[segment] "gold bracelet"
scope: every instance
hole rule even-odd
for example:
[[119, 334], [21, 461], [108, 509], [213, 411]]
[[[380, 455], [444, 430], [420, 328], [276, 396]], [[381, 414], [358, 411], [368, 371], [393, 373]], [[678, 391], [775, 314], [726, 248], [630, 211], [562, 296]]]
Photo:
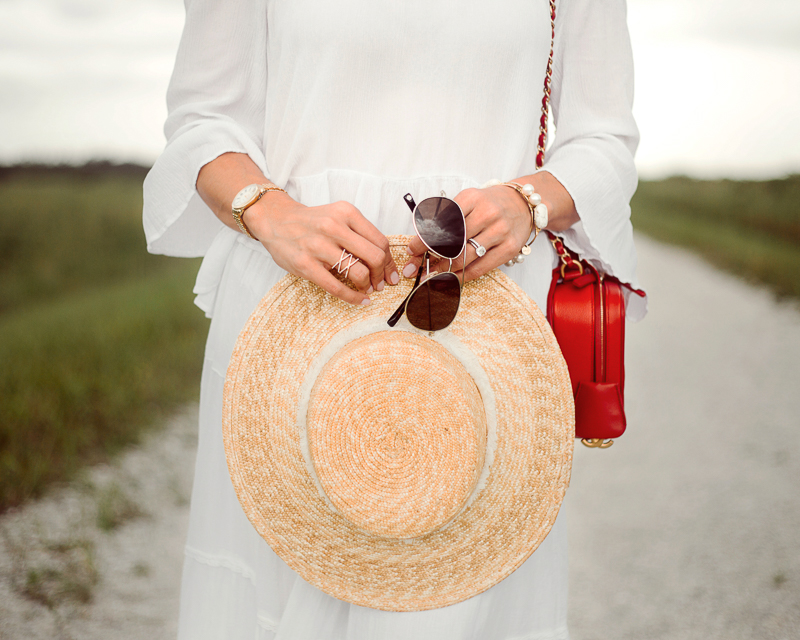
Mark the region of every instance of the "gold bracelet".
[[536, 229], [534, 218], [535, 213], [534, 206], [525, 194], [523, 186], [517, 183], [513, 182], [505, 182], [507, 183], [502, 183], [502, 185], [513, 189], [519, 193], [528, 207], [531, 217], [531, 231], [529, 234], [534, 232]]
[[[533, 186], [529, 184], [523, 185], [513, 182], [507, 182], [502, 185], [513, 189], [519, 193], [527, 205], [531, 216], [531, 230], [528, 241], [522, 246], [518, 254], [513, 258], [506, 262], [506, 266], [512, 266], [523, 262], [526, 256], [530, 255], [531, 251], [531, 246], [538, 236], [540, 229], [536, 222], [536, 207], [541, 201], [541, 197], [535, 193]], [[534, 196], [538, 201], [535, 205], [532, 201]]]
[[495, 179], [487, 182], [480, 188], [487, 188], [493, 186], [505, 186], [513, 189], [519, 193], [523, 198], [528, 206], [531, 216], [531, 234], [529, 234], [529, 239], [516, 256], [504, 264], [509, 267], [524, 261], [525, 257], [531, 253], [531, 246], [538, 236], [540, 230], [548, 225], [548, 214], [547, 207], [542, 202], [541, 196], [535, 192], [533, 185], [529, 184], [521, 185], [515, 182], [502, 182]]

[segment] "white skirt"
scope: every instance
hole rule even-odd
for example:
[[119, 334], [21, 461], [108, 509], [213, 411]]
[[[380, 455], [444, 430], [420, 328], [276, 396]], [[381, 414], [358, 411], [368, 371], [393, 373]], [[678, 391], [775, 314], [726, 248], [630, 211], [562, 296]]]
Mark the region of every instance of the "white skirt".
[[[283, 274], [260, 244], [226, 228], [220, 233], [205, 258], [196, 286], [197, 302], [212, 318], [203, 370], [200, 406], [199, 442], [181, 594], [179, 638], [195, 640], [470, 640], [567, 640], [567, 541], [563, 510], [545, 541], [515, 573], [489, 590], [466, 601], [436, 610], [406, 613], [387, 612], [351, 605], [327, 595], [304, 581], [278, 557], [252, 527], [240, 507], [228, 474], [221, 432], [223, 384], [232, 350], [241, 328], [262, 297]], [[507, 271], [543, 309], [554, 258], [549, 243], [541, 242], [525, 264]], [[390, 229], [387, 233], [408, 233], [408, 229]]]

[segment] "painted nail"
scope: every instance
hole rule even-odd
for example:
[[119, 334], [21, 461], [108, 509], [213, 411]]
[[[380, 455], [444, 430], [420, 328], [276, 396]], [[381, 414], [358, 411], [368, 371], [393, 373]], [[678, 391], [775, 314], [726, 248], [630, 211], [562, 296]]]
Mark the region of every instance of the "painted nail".
[[382, 279], [377, 286], [377, 291], [383, 291], [385, 284], [385, 283]]
[[415, 254], [411, 251], [410, 247], [407, 247], [406, 251], [408, 255], [412, 256]]
[[364, 306], [367, 306], [371, 304], [371, 300], [368, 298], [364, 298], [361, 302], [360, 304]]
[[413, 276], [417, 272], [417, 267], [413, 263], [409, 263], [403, 268], [403, 273], [404, 277], [409, 278]]
[[394, 285], [398, 284], [399, 280], [399, 276], [397, 272], [393, 271], [389, 276], [389, 280], [392, 285]]
[[371, 284], [370, 286], [366, 292], [367, 296], [368, 295], [374, 292], [374, 288]]

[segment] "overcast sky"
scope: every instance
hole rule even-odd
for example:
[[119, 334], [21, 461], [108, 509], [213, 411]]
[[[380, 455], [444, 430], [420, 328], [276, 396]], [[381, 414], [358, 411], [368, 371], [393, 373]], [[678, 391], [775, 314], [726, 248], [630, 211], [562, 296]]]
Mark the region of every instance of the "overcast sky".
[[[800, 171], [800, 0], [629, 0], [629, 20], [636, 66], [635, 112], [643, 137], [636, 160], [644, 178], [683, 173], [703, 177], [770, 177]], [[105, 158], [151, 163], [164, 145], [162, 126], [166, 113], [164, 97], [183, 22], [182, 0], [0, 0], [0, 163], [22, 160], [71, 161]]]

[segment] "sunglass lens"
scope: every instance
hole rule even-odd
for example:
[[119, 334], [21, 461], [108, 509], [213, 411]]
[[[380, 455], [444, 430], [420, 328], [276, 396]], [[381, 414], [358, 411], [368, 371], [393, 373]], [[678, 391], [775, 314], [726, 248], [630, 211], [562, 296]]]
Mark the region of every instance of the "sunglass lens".
[[465, 243], [466, 233], [464, 217], [459, 207], [453, 200], [443, 197], [433, 197], [423, 200], [415, 209], [414, 222], [417, 233], [430, 249], [440, 256], [450, 259], [456, 258], [461, 252]]
[[453, 272], [445, 272], [433, 276], [421, 284], [410, 297], [407, 303], [406, 310], [408, 321], [414, 326], [424, 331], [436, 331], [444, 329], [452, 323], [456, 316], [460, 301], [460, 283], [458, 278]]

